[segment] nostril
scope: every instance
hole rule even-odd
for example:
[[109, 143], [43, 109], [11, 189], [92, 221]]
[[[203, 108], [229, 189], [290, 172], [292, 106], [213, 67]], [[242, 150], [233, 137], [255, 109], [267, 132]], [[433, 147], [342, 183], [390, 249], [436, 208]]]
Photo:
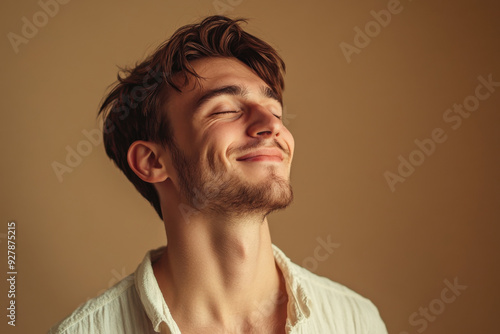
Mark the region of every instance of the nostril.
[[272, 132], [268, 130], [264, 131], [262, 131], [257, 133], [258, 135], [267, 134], [271, 134]]

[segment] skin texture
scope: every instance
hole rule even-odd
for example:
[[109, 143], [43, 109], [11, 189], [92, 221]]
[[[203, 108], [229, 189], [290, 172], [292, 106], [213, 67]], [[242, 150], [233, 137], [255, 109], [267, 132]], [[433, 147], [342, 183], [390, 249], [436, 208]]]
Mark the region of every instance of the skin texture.
[[[168, 244], [166, 251], [153, 265], [156, 278], [174, 319], [183, 333], [284, 333], [287, 310], [287, 295], [282, 274], [274, 261], [267, 218], [270, 212], [284, 208], [290, 204], [293, 197], [290, 182], [290, 171], [294, 148], [294, 139], [280, 119], [282, 112], [281, 104], [265, 91], [267, 85], [248, 66], [233, 58], [204, 58], [190, 63], [202, 78], [198, 83], [193, 77], [181, 92], [169, 89], [165, 111], [172, 125], [175, 145], [167, 148], [151, 142], [138, 141], [132, 144], [128, 153], [129, 164], [139, 177], [154, 184], [160, 196]], [[229, 86], [218, 94], [212, 94], [199, 106], [198, 101], [208, 93]]]

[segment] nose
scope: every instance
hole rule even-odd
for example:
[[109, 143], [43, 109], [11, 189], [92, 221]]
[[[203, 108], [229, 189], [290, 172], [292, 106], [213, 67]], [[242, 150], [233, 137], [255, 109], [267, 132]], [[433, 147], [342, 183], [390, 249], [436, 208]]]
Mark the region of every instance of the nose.
[[268, 109], [263, 107], [259, 105], [252, 105], [250, 113], [249, 125], [247, 130], [248, 135], [255, 138], [267, 138], [278, 137], [283, 126], [282, 120], [280, 119]]

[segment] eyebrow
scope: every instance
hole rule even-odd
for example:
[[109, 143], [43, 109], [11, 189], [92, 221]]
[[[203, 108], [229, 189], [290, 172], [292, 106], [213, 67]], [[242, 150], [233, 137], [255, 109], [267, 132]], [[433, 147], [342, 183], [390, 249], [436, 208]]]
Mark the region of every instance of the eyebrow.
[[270, 87], [266, 86], [262, 87], [261, 88], [261, 94], [266, 97], [269, 98], [273, 99], [282, 104], [282, 103], [278, 96]]
[[[242, 86], [234, 85], [227, 85], [210, 90], [204, 94], [199, 98], [195, 104], [194, 108], [194, 112], [198, 111], [202, 106], [210, 100], [218, 96], [227, 95], [245, 97], [248, 95], [248, 90]], [[272, 91], [272, 89], [266, 86], [262, 86], [260, 90], [262, 96], [273, 99], [282, 104], [278, 97], [277, 94]]]

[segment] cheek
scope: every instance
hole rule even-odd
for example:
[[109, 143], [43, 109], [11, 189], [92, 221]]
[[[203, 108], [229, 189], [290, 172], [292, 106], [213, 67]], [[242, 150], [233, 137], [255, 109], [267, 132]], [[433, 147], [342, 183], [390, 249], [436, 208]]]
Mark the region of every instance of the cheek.
[[230, 131], [221, 130], [202, 137], [200, 145], [202, 149], [200, 153], [208, 159], [214, 159], [216, 164], [223, 163], [225, 166], [228, 162], [228, 158], [227, 156], [228, 148], [230, 148], [232, 143], [231, 138], [233, 138]]
[[283, 139], [288, 147], [289, 151], [290, 149], [290, 154], [293, 156], [295, 144], [293, 135], [291, 133], [288, 129], [284, 128], [283, 129], [282, 131]]

